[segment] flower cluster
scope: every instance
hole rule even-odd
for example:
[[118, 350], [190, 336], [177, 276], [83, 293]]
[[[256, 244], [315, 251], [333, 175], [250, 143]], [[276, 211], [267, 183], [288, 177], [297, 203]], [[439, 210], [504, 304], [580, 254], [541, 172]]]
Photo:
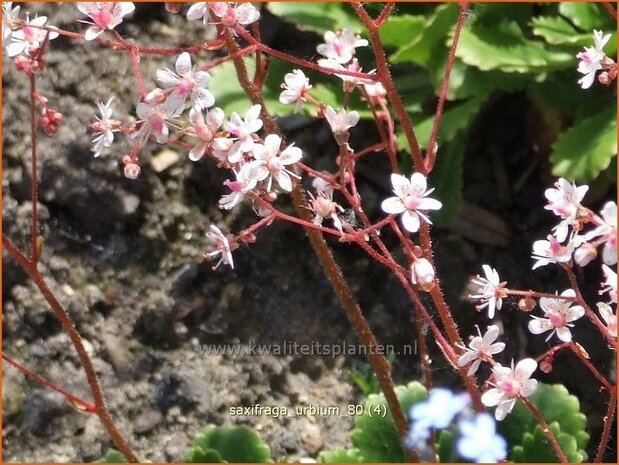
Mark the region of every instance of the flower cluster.
[[[23, 54], [28, 57], [35, 56], [45, 41], [53, 40], [58, 37], [58, 33], [53, 30], [43, 29], [47, 21], [47, 16], [39, 16], [31, 20], [27, 14], [25, 20], [19, 20], [20, 6], [13, 7], [11, 2], [3, 2], [2, 7], [2, 36], [3, 52], [12, 58]], [[51, 26], [47, 25], [47, 28], [55, 29]]]
[[90, 41], [95, 39], [106, 30], [110, 31], [123, 22], [124, 17], [131, 13], [136, 9], [132, 2], [79, 2], [75, 4], [81, 13], [89, 17], [92, 21], [80, 21], [90, 25], [84, 36], [85, 40]]
[[578, 72], [584, 75], [578, 82], [584, 90], [591, 87], [599, 70], [602, 71], [598, 76], [598, 81], [606, 86], [615, 79], [617, 74], [616, 63], [604, 53], [603, 48], [611, 38], [611, 34], [605, 34], [601, 31], [593, 30], [594, 47], [584, 47], [584, 51], [578, 53], [577, 57], [580, 61], [578, 65]]
[[407, 447], [416, 451], [423, 461], [436, 461], [428, 444], [429, 437], [432, 429], [447, 429], [457, 419], [452, 429], [456, 437], [456, 449], [461, 458], [480, 463], [496, 462], [506, 458], [506, 440], [496, 433], [496, 423], [489, 414], [485, 413], [474, 414], [468, 407], [470, 400], [468, 394], [455, 394], [444, 388], [435, 388], [430, 391], [428, 398], [424, 401], [418, 402], [411, 407], [409, 414], [411, 425], [409, 432], [404, 442]]

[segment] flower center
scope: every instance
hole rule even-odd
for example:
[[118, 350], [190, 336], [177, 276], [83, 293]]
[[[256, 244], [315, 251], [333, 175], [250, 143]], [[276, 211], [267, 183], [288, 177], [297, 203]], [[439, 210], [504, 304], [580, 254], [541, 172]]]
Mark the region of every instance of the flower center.
[[519, 394], [521, 386], [519, 382], [513, 379], [507, 379], [502, 381], [499, 387], [505, 393], [510, 397], [517, 397]]
[[566, 322], [566, 320], [564, 316], [560, 313], [550, 313], [548, 316], [549, 320], [554, 327], [561, 327], [565, 326]]
[[198, 123], [195, 127], [197, 135], [205, 142], [209, 142], [213, 139], [214, 135], [210, 128], [204, 124], [200, 123]]
[[186, 95], [188, 93], [192, 90], [194, 86], [194, 82], [192, 79], [184, 77], [177, 86], [177, 88], [178, 92], [182, 95]]
[[92, 13], [91, 16], [96, 25], [104, 29], [107, 28], [112, 21], [113, 17], [111, 13], [105, 9], [101, 9]]
[[280, 160], [279, 157], [273, 157], [268, 160], [267, 164], [267, 168], [272, 172], [277, 172], [283, 169], [283, 165]]
[[407, 195], [404, 200], [403, 203], [405, 207], [409, 210], [416, 210], [420, 203], [421, 203], [421, 199], [415, 196], [409, 195]]

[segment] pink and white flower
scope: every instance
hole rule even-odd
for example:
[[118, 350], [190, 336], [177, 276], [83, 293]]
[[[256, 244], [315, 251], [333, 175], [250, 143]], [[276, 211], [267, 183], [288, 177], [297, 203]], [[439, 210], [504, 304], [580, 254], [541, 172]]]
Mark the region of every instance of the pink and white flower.
[[600, 302], [596, 304], [602, 318], [606, 324], [609, 334], [613, 337], [617, 338], [617, 317], [610, 306], [604, 302]]
[[559, 241], [552, 235], [548, 235], [546, 240], [538, 240], [533, 243], [533, 254], [532, 256], [536, 261], [532, 268], [533, 270], [539, 267], [547, 265], [551, 263], [566, 263], [570, 261], [575, 248], [583, 242], [583, 236], [572, 236], [566, 245], [561, 245]]
[[100, 100], [97, 104], [101, 116], [95, 116], [97, 121], [89, 126], [97, 134], [92, 143], [92, 150], [95, 158], [100, 156], [104, 148], [110, 147], [114, 140], [114, 132], [118, 131], [116, 122], [111, 119], [113, 112], [111, 105], [114, 99], [114, 95], [104, 104]]
[[254, 147], [254, 139], [255, 133], [261, 129], [264, 122], [260, 119], [261, 105], [253, 105], [245, 114], [243, 119], [235, 112], [232, 113], [228, 122], [224, 123], [224, 127], [235, 140], [231, 146], [227, 156], [229, 162], [234, 163], [238, 163], [241, 159], [242, 154], [252, 151]]
[[356, 52], [356, 47], [368, 46], [368, 41], [361, 38], [351, 30], [344, 29], [337, 33], [330, 31], [325, 32], [324, 37], [325, 43], [317, 46], [317, 52], [329, 59], [341, 64], [346, 64], [353, 58]]
[[139, 120], [142, 124], [139, 130], [132, 136], [135, 138], [140, 138], [143, 144], [151, 135], [154, 135], [158, 143], [163, 144], [168, 140], [169, 134], [169, 129], [168, 127], [169, 121], [178, 116], [182, 113], [183, 108], [168, 99], [161, 104], [150, 104], [142, 102], [138, 103], [136, 110]]
[[335, 228], [342, 233], [343, 231], [342, 226], [342, 222], [338, 216], [338, 212], [343, 213], [344, 209], [340, 205], [333, 201], [333, 189], [325, 191], [317, 190], [317, 195], [315, 196], [310, 192], [307, 193], [310, 195], [309, 208], [315, 215], [312, 222], [317, 225], [321, 225], [324, 220], [330, 218], [332, 221]]
[[229, 265], [231, 269], [234, 269], [234, 264], [232, 256], [230, 244], [228, 239], [216, 225], [210, 225], [211, 231], [206, 233], [207, 238], [211, 241], [211, 246], [214, 250], [205, 254], [205, 258], [212, 259], [220, 255], [219, 260], [213, 268], [215, 270], [222, 264]]
[[485, 275], [485, 278], [478, 276], [471, 281], [479, 287], [479, 294], [469, 296], [474, 299], [480, 299], [482, 303], [475, 308], [479, 311], [487, 307], [488, 309], [488, 318], [493, 319], [496, 310], [500, 310], [502, 306], [502, 298], [507, 297], [505, 286], [507, 282], [501, 282], [497, 271], [488, 265], [481, 265]]
[[[329, 59], [319, 59], [318, 64], [323, 67], [338, 71], [347, 71], [359, 73], [362, 73], [362, 68], [359, 64], [358, 60], [355, 58], [345, 66], [335, 60]], [[343, 80], [343, 89], [348, 92], [352, 91], [359, 85], [372, 84], [372, 80], [345, 74], [340, 74], [336, 72], [335, 75]], [[370, 74], [374, 73], [373, 69]]]
[[20, 9], [20, 5], [13, 8], [13, 2], [2, 2], [2, 35], [3, 53], [5, 50], [8, 55], [8, 47], [12, 41], [13, 28], [17, 29], [16, 22], [18, 19]]
[[243, 25], [248, 25], [257, 21], [260, 17], [260, 12], [249, 2], [239, 4], [234, 2], [216, 2], [209, 5], [213, 13], [220, 18], [221, 22], [227, 27], [232, 28], [238, 24]]
[[603, 222], [593, 230], [584, 235], [586, 240], [597, 239], [596, 243], [604, 243], [602, 258], [606, 265], [615, 265], [617, 262], [617, 207], [616, 203], [611, 201], [606, 203], [600, 212]]
[[343, 134], [348, 132], [350, 128], [356, 126], [360, 118], [359, 112], [355, 111], [346, 112], [346, 109], [341, 108], [336, 111], [331, 106], [327, 106], [325, 112], [325, 116], [330, 126], [333, 133], [337, 135]]
[[545, 196], [549, 203], [544, 208], [551, 211], [563, 220], [554, 229], [556, 238], [559, 242], [563, 242], [567, 237], [569, 230], [569, 225], [575, 221], [581, 206], [581, 202], [589, 188], [587, 185], [577, 187], [575, 183], [569, 183], [565, 178], [560, 178], [555, 184], [555, 188], [550, 188], [545, 191]]
[[257, 183], [257, 179], [247, 178], [246, 176], [247, 172], [242, 170], [236, 173], [235, 171], [236, 180], [234, 181], [227, 180], [223, 183], [233, 191], [229, 194], [223, 195], [219, 202], [219, 207], [226, 210], [230, 210], [242, 202], [248, 193], [256, 187]]
[[[533, 316], [528, 325], [529, 331], [534, 334], [541, 334], [550, 330], [551, 332], [546, 339], [547, 342], [556, 332], [558, 338], [564, 342], [568, 342], [572, 340], [570, 328], [574, 326], [573, 322], [582, 317], [585, 313], [584, 307], [577, 305], [572, 306], [573, 302], [564, 299], [541, 297], [539, 300], [539, 304], [546, 317], [544, 318]], [[571, 288], [562, 292], [560, 296], [567, 297], [575, 297], [575, 293]]]
[[192, 68], [191, 56], [187, 52], [183, 52], [177, 59], [175, 65], [176, 72], [166, 69], [156, 71], [156, 78], [160, 86], [171, 91], [169, 98], [175, 105], [183, 106], [188, 96], [190, 98], [193, 106], [203, 109], [213, 106], [215, 102], [215, 98], [211, 92], [205, 89], [211, 78], [209, 73], [205, 71], [197, 71]]
[[244, 165], [242, 170], [246, 169], [248, 172], [248, 177], [260, 181], [267, 179], [267, 190], [271, 191], [273, 178], [275, 179], [281, 189], [287, 192], [292, 191], [292, 183], [291, 176], [299, 179], [299, 176], [285, 168], [299, 161], [302, 157], [302, 150], [292, 144], [280, 152], [281, 140], [280, 136], [272, 134], [266, 137], [263, 144], [255, 144], [253, 148], [254, 160]]
[[591, 87], [595, 78], [596, 72], [602, 69], [604, 60], [607, 58], [603, 50], [603, 48], [609, 40], [611, 36], [611, 34], [604, 35], [602, 31], [593, 30], [594, 47], [585, 47], [585, 51], [581, 52], [576, 55], [580, 61], [578, 65], [578, 72], [584, 75], [578, 82], [584, 90]]
[[221, 127], [224, 121], [225, 117], [224, 111], [220, 108], [213, 108], [206, 112], [206, 117], [198, 107], [195, 107], [190, 110], [189, 117], [190, 124], [199, 140], [189, 152], [189, 159], [193, 161], [197, 161], [202, 158], [205, 152], [211, 145], [217, 132]]
[[288, 104], [295, 103], [294, 113], [298, 112], [302, 108], [303, 103], [307, 101], [307, 97], [309, 90], [313, 87], [310, 84], [308, 79], [301, 70], [295, 68], [291, 73], [287, 73], [284, 77], [284, 84], [282, 84], [283, 91], [279, 97], [279, 101], [284, 104]]
[[[39, 16], [32, 20], [27, 17], [20, 29], [13, 28], [10, 37], [10, 43], [4, 47], [10, 57], [14, 57], [24, 52], [28, 57], [34, 49], [38, 49], [48, 35], [48, 40], [52, 40], [58, 37], [58, 32], [45, 30], [40, 28], [47, 22], [47, 16]], [[14, 19], [15, 9], [11, 14], [11, 18]], [[3, 30], [3, 34], [10, 35]], [[3, 26], [4, 29], [4, 21]]]
[[186, 14], [187, 20], [194, 21], [201, 20], [205, 26], [209, 21], [210, 17], [209, 2], [196, 2], [191, 5]]
[[122, 23], [124, 17], [131, 13], [136, 9], [132, 2], [78, 2], [76, 5], [79, 11], [90, 18], [93, 22], [79, 21], [90, 25], [85, 34], [85, 40], [89, 41], [93, 40], [106, 30], [112, 30], [117, 26]]
[[402, 214], [401, 219], [405, 229], [413, 233], [418, 231], [420, 226], [420, 218], [430, 224], [432, 224], [429, 218], [426, 216], [425, 211], [430, 210], [439, 210], [442, 206], [441, 202], [428, 197], [435, 189], [427, 189], [427, 183], [426, 178], [423, 174], [415, 172], [409, 180], [405, 176], [393, 173], [391, 176], [391, 180], [395, 197], [391, 197], [383, 201], [381, 205], [383, 211], [389, 214]]
[[499, 364], [493, 365], [493, 383], [494, 387], [485, 392], [482, 396], [482, 403], [489, 407], [497, 406], [495, 413], [495, 417], [497, 421], [502, 421], [512, 410], [515, 405], [516, 401], [519, 397], [527, 397], [533, 393], [537, 387], [537, 380], [529, 378], [537, 368], [537, 362], [529, 357], [518, 362], [515, 368], [514, 368], [512, 359], [512, 367], [504, 367]]
[[487, 326], [486, 333], [482, 336], [478, 326], [477, 328], [478, 336], [472, 337], [469, 344], [469, 348], [465, 348], [466, 352], [460, 356], [457, 363], [459, 367], [463, 367], [471, 363], [466, 376], [471, 376], [477, 372], [482, 361], [485, 362], [491, 362], [493, 359], [493, 355], [497, 354], [503, 351], [505, 347], [505, 343], [501, 342], [495, 342], [499, 334], [499, 327], [495, 325]]

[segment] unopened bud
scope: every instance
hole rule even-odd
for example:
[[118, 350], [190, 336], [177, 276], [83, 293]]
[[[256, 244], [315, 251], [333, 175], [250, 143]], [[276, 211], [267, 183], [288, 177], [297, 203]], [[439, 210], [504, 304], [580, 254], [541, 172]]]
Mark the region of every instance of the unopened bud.
[[584, 242], [574, 253], [574, 260], [579, 266], [584, 267], [597, 257], [597, 248], [590, 243]]
[[418, 258], [413, 263], [411, 267], [411, 280], [413, 284], [417, 284], [421, 289], [427, 292], [431, 291], [435, 285], [435, 275], [433, 267], [427, 259], [423, 258]]
[[165, 100], [166, 97], [164, 91], [160, 89], [156, 88], [147, 94], [144, 99], [144, 103], [148, 104], [149, 105], [155, 105], [161, 103]]
[[141, 170], [139, 165], [135, 163], [130, 162], [125, 165], [124, 170], [124, 175], [129, 179], [136, 179], [139, 175]]
[[165, 10], [171, 13], [178, 13], [181, 9], [183, 5], [183, 2], [165, 2]]
[[526, 297], [519, 300], [518, 305], [519, 310], [526, 312], [529, 312], [534, 309], [536, 305], [536, 301], [530, 297]]
[[544, 373], [548, 374], [549, 373], [553, 370], [553, 364], [552, 366], [553, 358], [549, 356], [549, 357], [544, 358], [542, 361], [539, 365], [540, 370]]

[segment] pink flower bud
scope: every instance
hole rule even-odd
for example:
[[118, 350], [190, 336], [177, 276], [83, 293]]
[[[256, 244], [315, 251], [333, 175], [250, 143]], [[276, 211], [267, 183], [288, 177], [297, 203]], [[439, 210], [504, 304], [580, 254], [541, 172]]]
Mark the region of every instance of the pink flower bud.
[[144, 99], [144, 103], [145, 103], [150, 106], [156, 105], [164, 101], [166, 98], [164, 91], [158, 88], [157, 88], [147, 94]]
[[413, 284], [417, 284], [421, 289], [427, 292], [433, 289], [435, 282], [434, 275], [435, 277], [434, 269], [428, 260], [424, 258], [418, 258], [413, 263], [411, 267], [411, 280]]
[[137, 179], [140, 173], [140, 167], [138, 164], [129, 162], [125, 165], [124, 170], [124, 175], [129, 179]]
[[533, 310], [534, 309], [536, 305], [536, 301], [530, 297], [526, 297], [519, 300], [518, 305], [518, 309], [525, 312], [529, 312]]
[[587, 242], [581, 245], [574, 253], [574, 260], [579, 266], [584, 267], [597, 257], [597, 251], [596, 247], [591, 244]]

